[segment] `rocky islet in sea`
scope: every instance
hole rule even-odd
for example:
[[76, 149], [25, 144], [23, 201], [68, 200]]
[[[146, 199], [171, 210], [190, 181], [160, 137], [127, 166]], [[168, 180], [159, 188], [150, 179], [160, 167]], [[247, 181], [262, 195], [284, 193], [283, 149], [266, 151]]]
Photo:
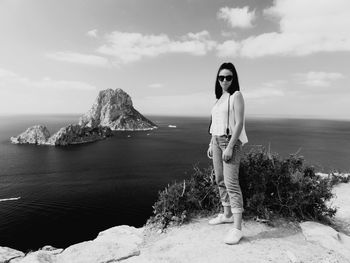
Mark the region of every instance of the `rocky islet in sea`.
[[122, 131], [151, 130], [157, 128], [156, 124], [146, 118], [134, 108], [131, 98], [126, 92], [121, 89], [112, 90], [111, 88], [100, 92], [90, 110], [79, 119], [79, 124], [71, 124], [61, 129], [51, 136], [47, 128], [42, 125], [36, 125], [31, 127], [16, 137], [11, 137], [11, 142], [17, 144], [30, 144], [60, 146], [85, 143], [104, 139], [113, 135], [113, 131]]
[[111, 88], [100, 92], [90, 110], [80, 118], [79, 123], [80, 126], [96, 127], [100, 126], [109, 127], [113, 130], [131, 131], [138, 130], [151, 130], [157, 128], [157, 125], [146, 118], [134, 108], [131, 98], [128, 94], [121, 89], [112, 90]]

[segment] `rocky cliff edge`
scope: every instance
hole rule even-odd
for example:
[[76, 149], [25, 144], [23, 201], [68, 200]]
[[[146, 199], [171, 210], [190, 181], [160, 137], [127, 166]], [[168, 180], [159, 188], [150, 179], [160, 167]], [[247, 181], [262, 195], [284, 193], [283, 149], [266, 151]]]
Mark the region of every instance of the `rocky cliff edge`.
[[71, 246], [65, 249], [58, 249], [48, 246], [40, 250], [26, 254], [6, 247], [0, 247], [0, 262], [17, 263], [105, 263], [110, 262], [143, 263], [205, 262], [232, 263], [265, 263], [269, 262], [288, 263], [350, 263], [350, 238], [347, 234], [350, 230], [350, 198], [348, 194], [350, 190], [350, 184], [341, 184], [333, 188], [337, 197], [333, 200], [333, 204], [339, 207], [340, 218], [336, 214], [336, 219], [344, 223], [339, 227], [341, 231], [337, 231], [329, 226], [309, 221], [298, 224], [285, 222], [280, 222], [276, 227], [270, 227], [265, 224], [253, 221], [247, 221], [243, 222], [244, 237], [238, 245], [230, 246], [225, 244], [221, 241], [231, 226], [227, 224], [214, 226], [208, 224], [209, 218], [200, 218], [192, 220], [189, 224], [177, 227], [173, 227], [162, 233], [148, 226], [141, 228], [136, 228], [128, 226], [117, 226], [102, 232], [93, 240], [82, 242]]

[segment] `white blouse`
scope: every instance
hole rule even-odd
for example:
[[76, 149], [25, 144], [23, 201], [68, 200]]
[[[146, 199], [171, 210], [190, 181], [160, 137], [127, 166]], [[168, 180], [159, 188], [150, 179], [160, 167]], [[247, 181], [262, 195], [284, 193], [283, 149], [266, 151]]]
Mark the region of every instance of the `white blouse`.
[[[229, 133], [231, 136], [235, 125], [235, 117], [233, 104], [234, 96], [238, 93], [236, 92], [230, 96], [230, 94], [226, 93], [223, 94], [213, 107], [211, 111], [212, 118], [212, 122], [210, 128], [210, 133], [213, 135], [217, 135], [219, 136], [226, 135], [227, 124], [228, 112], [228, 100], [230, 97], [229, 126]], [[242, 146], [249, 141], [248, 140], [245, 130], [245, 118], [243, 118], [243, 127], [241, 133], [238, 138], [242, 142]]]

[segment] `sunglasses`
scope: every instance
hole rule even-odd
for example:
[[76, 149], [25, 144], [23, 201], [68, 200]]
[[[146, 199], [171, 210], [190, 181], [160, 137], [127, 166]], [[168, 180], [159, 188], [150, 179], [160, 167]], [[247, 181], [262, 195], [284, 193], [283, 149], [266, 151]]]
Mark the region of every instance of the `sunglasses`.
[[229, 75], [225, 76], [218, 76], [218, 80], [221, 82], [225, 81], [223, 80], [226, 79], [226, 81], [232, 81], [233, 77], [232, 75]]

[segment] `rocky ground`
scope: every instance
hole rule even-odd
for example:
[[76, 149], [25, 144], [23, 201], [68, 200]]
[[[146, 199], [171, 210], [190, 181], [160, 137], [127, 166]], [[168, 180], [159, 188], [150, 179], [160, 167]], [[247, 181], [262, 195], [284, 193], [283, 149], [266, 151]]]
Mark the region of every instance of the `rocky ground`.
[[250, 262], [254, 263], [259, 262], [263, 263], [268, 262], [290, 263], [301, 262], [325, 262], [349, 262], [350, 256], [350, 237], [343, 235], [328, 227], [314, 222], [306, 222], [301, 225], [301, 228], [293, 224], [284, 223], [277, 227], [269, 227], [264, 224], [251, 221], [245, 222], [243, 225], [244, 237], [239, 244], [231, 246], [223, 243], [222, 240], [232, 225], [223, 225], [211, 226], [207, 224], [208, 218], [203, 218], [182, 227], [173, 228], [165, 234], [153, 234], [140, 248], [141, 252], [139, 256], [130, 258], [124, 261], [129, 263], [134, 262], [202, 262], [242, 262], [246, 263]]
[[178, 227], [173, 227], [162, 233], [149, 227], [137, 228], [126, 226], [117, 226], [100, 233], [96, 239], [76, 244], [64, 249], [56, 249], [48, 246], [38, 251], [32, 252], [25, 255], [21, 252], [4, 247], [0, 247], [0, 262], [19, 263], [41, 263], [45, 262], [62, 263], [87, 263], [118, 262], [133, 263], [137, 262], [152, 263], [212, 262], [263, 263], [267, 262], [290, 263], [302, 262], [307, 263], [341, 263], [350, 262], [350, 237], [345, 233], [349, 233], [350, 217], [350, 184], [340, 184], [334, 188], [337, 198], [333, 200], [333, 204], [339, 207], [333, 228], [316, 222], [291, 223], [280, 221], [273, 227], [254, 221], [244, 221], [243, 226], [244, 237], [238, 245], [227, 245], [223, 243], [223, 238], [232, 225], [227, 224], [214, 226], [208, 225], [209, 218], [201, 218], [195, 219], [188, 224]]

